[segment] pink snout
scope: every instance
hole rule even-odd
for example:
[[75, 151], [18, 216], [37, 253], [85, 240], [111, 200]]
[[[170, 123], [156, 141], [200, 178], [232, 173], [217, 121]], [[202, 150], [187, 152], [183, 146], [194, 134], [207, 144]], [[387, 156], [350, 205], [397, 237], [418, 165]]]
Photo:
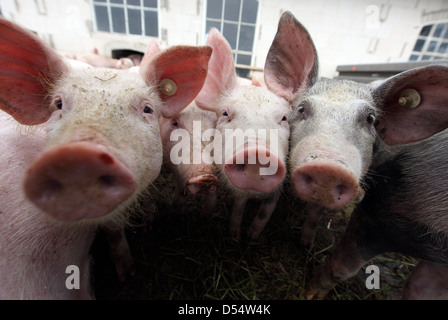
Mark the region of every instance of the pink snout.
[[212, 193], [217, 190], [216, 189], [218, 184], [218, 180], [216, 176], [212, 174], [201, 174], [203, 175], [196, 176], [188, 180], [186, 184], [188, 191], [192, 194], [208, 194]]
[[236, 152], [234, 154], [232, 158], [225, 166], [225, 174], [234, 187], [246, 191], [269, 192], [281, 184], [285, 176], [285, 166], [281, 160], [268, 149], [261, 147], [250, 146]]
[[130, 170], [107, 152], [104, 147], [95, 144], [83, 142], [76, 142], [53, 148], [47, 151], [34, 161], [28, 170], [25, 180], [24, 187], [27, 197], [39, 208], [54, 218], [63, 221], [76, 221], [86, 218], [91, 218], [104, 216], [129, 197], [136, 190], [136, 181]]
[[317, 160], [305, 164], [296, 169], [292, 175], [292, 179], [297, 193], [303, 200], [317, 203], [323, 206], [331, 209], [343, 207], [351, 202], [357, 195], [359, 186], [356, 177], [348, 170], [334, 162], [325, 160]]

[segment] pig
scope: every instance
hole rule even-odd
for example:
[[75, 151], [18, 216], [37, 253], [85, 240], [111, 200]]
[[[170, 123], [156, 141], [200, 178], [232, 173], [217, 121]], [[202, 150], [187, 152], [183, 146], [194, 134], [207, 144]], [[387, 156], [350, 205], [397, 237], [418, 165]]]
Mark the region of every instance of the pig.
[[[262, 85], [257, 81], [254, 85], [248, 80], [237, 77], [230, 46], [216, 28], [210, 31], [206, 43], [214, 49], [209, 65], [209, 71], [203, 87], [195, 101], [199, 108], [215, 112], [218, 118], [216, 129], [222, 139], [215, 138], [215, 161], [223, 187], [235, 196], [230, 222], [230, 235], [237, 239], [241, 239], [241, 226], [246, 204], [249, 199], [256, 199], [261, 201], [260, 207], [247, 232], [248, 241], [256, 241], [271, 216], [279, 199], [286, 174], [286, 163], [289, 143], [289, 119], [292, 110], [291, 105], [305, 90], [310, 80], [317, 76], [316, 70], [317, 58], [314, 46], [307, 32], [298, 32], [293, 28], [294, 22], [291, 14], [287, 11], [281, 17], [277, 34], [272, 44], [265, 64], [264, 81], [266, 85]], [[297, 69], [303, 70], [303, 74], [296, 74], [290, 71]], [[295, 54], [299, 49], [304, 55]], [[234, 137], [238, 142], [233, 143]]]
[[[374, 85], [356, 83], [352, 81], [321, 78], [313, 82], [304, 95], [296, 102], [295, 113], [291, 120], [290, 167], [291, 178], [295, 189], [300, 198], [308, 202], [306, 219], [302, 231], [301, 244], [311, 246], [314, 240], [316, 226], [325, 208], [338, 209], [358, 201], [344, 235], [331, 258], [321, 267], [317, 269], [307, 288], [307, 299], [323, 298], [334, 285], [356, 274], [365, 263], [379, 253], [390, 251], [399, 252], [423, 259], [416, 268], [416, 274], [409, 278], [403, 297], [447, 297], [448, 280], [439, 276], [447, 270], [448, 222], [445, 216], [448, 206], [446, 194], [448, 183], [442, 176], [448, 165], [446, 158], [448, 115], [446, 90], [448, 86], [448, 65], [431, 65], [409, 70]], [[422, 283], [430, 286], [431, 290], [421, 293]], [[297, 30], [303, 30], [302, 26], [296, 24]]]
[[[169, 171], [174, 173], [176, 180], [176, 193], [175, 204], [183, 215], [187, 199], [187, 192], [194, 195], [202, 195], [202, 200], [203, 206], [201, 212], [201, 216], [210, 218], [213, 212], [216, 208], [217, 196], [217, 190], [219, 182], [217, 177], [216, 168], [212, 158], [204, 151], [205, 143], [203, 143], [202, 138], [206, 130], [210, 130], [215, 128], [217, 119], [215, 113], [205, 110], [199, 109], [196, 104], [193, 102], [178, 114], [170, 118], [162, 117], [160, 127], [164, 152], [164, 163]], [[179, 153], [186, 152], [187, 147], [189, 154], [187, 161], [178, 161], [173, 159], [179, 157]]]
[[[158, 120], [162, 115], [168, 117], [179, 112], [193, 100], [203, 85], [211, 52], [209, 47], [177, 46], [144, 58], [140, 67], [127, 70], [96, 68], [62, 57], [36, 36], [8, 20], [0, 18], [0, 123], [0, 146], [3, 151], [0, 158], [0, 299], [94, 299], [90, 282], [90, 261], [89, 250], [98, 227], [121, 226], [125, 225], [139, 198], [145, 197], [147, 188], [158, 175], [162, 164], [162, 147]], [[168, 90], [165, 85], [167, 80], [171, 85]]]
[[[390, 146], [378, 139], [375, 144], [375, 150], [369, 176], [365, 184], [366, 191], [363, 199], [355, 208], [345, 232], [328, 261], [322, 266], [315, 270], [313, 277], [308, 285], [306, 294], [308, 299], [316, 298], [323, 299], [336, 284], [352, 277], [366, 264], [377, 255], [386, 252], [397, 252], [415, 257], [420, 260], [406, 281], [402, 294], [402, 299], [448, 299], [448, 220], [446, 214], [448, 210], [448, 182], [445, 178], [448, 167], [448, 130], [445, 130], [427, 139], [402, 146]], [[448, 115], [446, 108], [448, 100], [442, 90], [446, 90], [448, 85], [448, 68], [432, 66], [419, 70], [422, 75], [417, 75], [412, 71], [404, 85], [416, 88], [421, 95], [422, 105], [416, 107], [424, 109], [428, 103], [446, 110], [433, 118], [433, 125], [428, 121], [427, 125], [437, 127], [439, 122], [446, 122]], [[415, 123], [409, 127], [409, 138], [414, 134]]]
[[95, 48], [88, 54], [80, 55], [76, 55], [71, 53], [65, 52], [59, 52], [64, 56], [71, 59], [83, 62], [95, 67], [111, 68], [118, 69], [128, 69], [132, 67], [137, 66], [138, 60], [133, 59], [126, 57], [118, 59], [111, 58], [106, 56], [100, 55], [97, 48]]

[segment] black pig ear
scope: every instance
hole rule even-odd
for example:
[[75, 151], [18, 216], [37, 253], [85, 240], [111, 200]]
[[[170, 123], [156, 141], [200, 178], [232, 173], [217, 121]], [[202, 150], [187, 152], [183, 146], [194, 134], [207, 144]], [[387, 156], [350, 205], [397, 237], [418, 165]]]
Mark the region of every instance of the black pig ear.
[[382, 110], [383, 114], [376, 128], [379, 135], [387, 144], [391, 145], [404, 144], [425, 139], [447, 128], [448, 124], [448, 66], [440, 65], [430, 65], [409, 70], [401, 73], [388, 79], [373, 89], [373, 94], [379, 108]]
[[296, 100], [297, 95], [304, 91], [316, 81], [318, 74], [318, 58], [315, 46], [307, 30], [294, 16], [291, 12], [287, 11], [280, 18], [276, 35], [270, 48], [267, 57], [265, 67], [265, 81], [268, 87], [271, 91], [284, 98], [292, 103]]

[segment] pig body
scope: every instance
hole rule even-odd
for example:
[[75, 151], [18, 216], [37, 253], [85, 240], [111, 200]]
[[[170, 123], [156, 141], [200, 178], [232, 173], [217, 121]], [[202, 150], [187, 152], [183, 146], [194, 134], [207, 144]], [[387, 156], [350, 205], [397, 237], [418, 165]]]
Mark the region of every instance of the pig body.
[[[251, 82], [236, 76], [232, 52], [229, 44], [216, 29], [211, 29], [206, 43], [214, 49], [210, 62], [208, 75], [203, 88], [195, 101], [199, 107], [217, 113], [216, 131], [220, 133], [220, 143], [216, 142], [215, 159], [223, 187], [234, 195], [234, 201], [230, 222], [230, 231], [232, 236], [238, 239], [242, 236], [240, 230], [246, 204], [249, 199], [257, 199], [262, 201], [257, 214], [253, 220], [247, 233], [249, 239], [256, 240], [273, 213], [282, 190], [282, 186], [286, 171], [285, 162], [288, 154], [289, 128], [289, 119], [291, 112], [291, 105], [298, 95], [302, 93], [309, 79], [317, 76], [315, 48], [308, 34], [296, 32], [290, 28], [293, 23], [291, 15], [288, 11], [282, 17], [278, 33], [271, 46], [265, 66], [265, 87], [256, 82]], [[292, 66], [299, 66], [303, 68], [303, 75], [292, 74], [288, 71]], [[305, 53], [302, 57], [295, 54], [294, 48], [303, 48]], [[217, 159], [217, 149], [222, 157]]]
[[[2, 152], [0, 163], [2, 180], [0, 186], [0, 256], [0, 297], [7, 299], [43, 299], [92, 298], [89, 267], [90, 263], [89, 249], [99, 225], [106, 227], [119, 237], [110, 242], [121, 246], [112, 250], [115, 259], [129, 258], [128, 250], [122, 229], [138, 198], [145, 195], [146, 189], [159, 173], [162, 163], [162, 148], [158, 120], [161, 115], [169, 116], [182, 110], [194, 97], [202, 86], [211, 52], [210, 48], [176, 47], [144, 60], [140, 69], [120, 70], [93, 67], [61, 57], [33, 34], [4, 19], [0, 19], [0, 80], [3, 84], [0, 93]], [[80, 287], [72, 289], [66, 280], [74, 270], [65, 271], [72, 266], [79, 268]], [[176, 90], [166, 91], [160, 83], [167, 78], [176, 85]], [[126, 262], [120, 262], [121, 266], [126, 266]]]
[[[206, 144], [203, 140], [207, 130], [214, 130], [216, 123], [216, 115], [212, 112], [200, 109], [193, 102], [178, 114], [170, 118], [163, 118], [160, 125], [161, 129], [162, 142], [164, 151], [164, 163], [169, 171], [174, 173], [176, 180], [176, 193], [175, 202], [182, 214], [187, 200], [187, 194], [202, 195], [203, 207], [200, 215], [210, 217], [212, 213], [216, 208], [218, 181], [216, 169], [213, 159], [204, 149]], [[190, 155], [181, 161], [175, 160], [186, 152]]]

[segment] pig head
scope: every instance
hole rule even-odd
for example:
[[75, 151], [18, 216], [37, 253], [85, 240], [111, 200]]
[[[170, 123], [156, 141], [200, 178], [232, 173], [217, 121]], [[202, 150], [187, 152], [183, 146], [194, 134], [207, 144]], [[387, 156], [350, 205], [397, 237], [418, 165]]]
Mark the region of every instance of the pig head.
[[[182, 110], [196, 95], [202, 86], [205, 77], [211, 49], [182, 46], [174, 47], [156, 55], [148, 56], [139, 68], [133, 68], [127, 71], [88, 67], [65, 60], [35, 37], [5, 20], [1, 20], [0, 79], [3, 84], [1, 90], [0, 107], [23, 125], [34, 125], [46, 122], [46, 149], [31, 165], [25, 174], [24, 191], [29, 199], [41, 210], [57, 219], [65, 221], [75, 221], [87, 218], [98, 218], [109, 214], [113, 216], [134, 201], [138, 195], [158, 176], [162, 162], [162, 148], [159, 130], [158, 119], [161, 115], [169, 116]], [[167, 80], [174, 85], [171, 91], [164, 90], [162, 86]]]

